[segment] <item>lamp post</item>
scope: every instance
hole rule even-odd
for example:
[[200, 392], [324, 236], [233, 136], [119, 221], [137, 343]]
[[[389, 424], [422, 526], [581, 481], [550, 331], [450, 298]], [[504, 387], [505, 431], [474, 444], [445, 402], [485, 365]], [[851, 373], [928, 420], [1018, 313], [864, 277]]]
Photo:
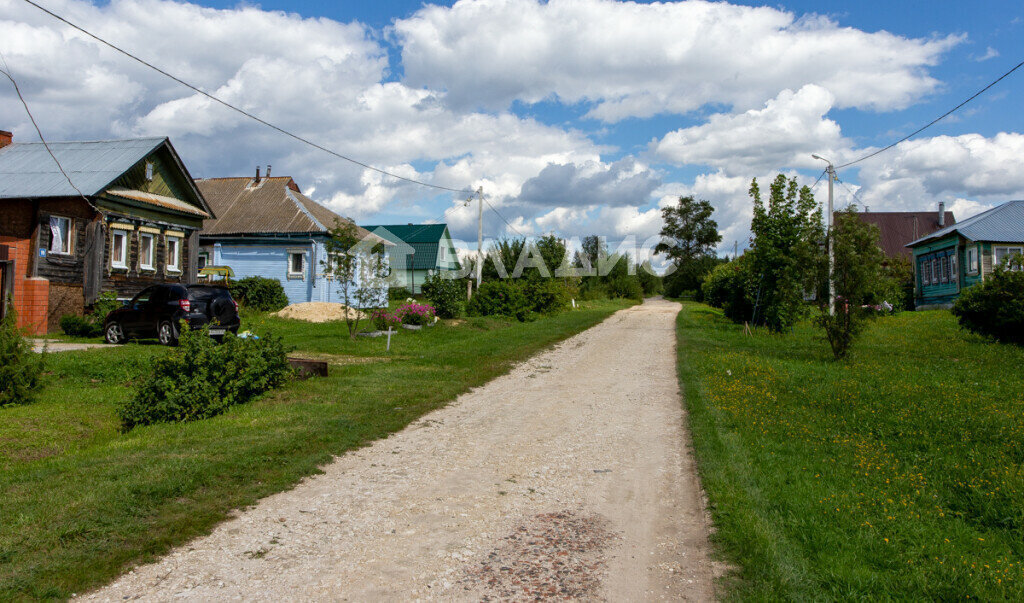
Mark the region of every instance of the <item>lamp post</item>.
[[835, 169], [831, 161], [823, 157], [816, 154], [812, 154], [812, 158], [827, 162], [827, 166], [826, 170], [828, 175], [828, 202], [827, 225], [829, 268], [829, 314], [834, 316], [835, 310], [834, 258], [833, 241], [832, 235], [833, 221], [833, 183], [835, 176]]

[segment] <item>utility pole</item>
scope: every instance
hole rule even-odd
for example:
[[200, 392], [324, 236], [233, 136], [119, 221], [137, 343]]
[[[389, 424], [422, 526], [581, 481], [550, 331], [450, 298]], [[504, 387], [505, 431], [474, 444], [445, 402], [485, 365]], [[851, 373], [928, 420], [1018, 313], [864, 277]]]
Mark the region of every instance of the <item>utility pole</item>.
[[835, 177], [835, 169], [831, 161], [814, 153], [813, 158], [827, 162], [828, 190], [827, 236], [829, 263], [829, 311], [830, 315], [834, 315], [835, 309], [834, 257], [833, 240], [833, 184]]
[[476, 274], [477, 290], [481, 286], [482, 278], [482, 270], [484, 258], [482, 243], [483, 226], [482, 221], [484, 200], [482, 186], [480, 186], [477, 191], [478, 199], [478, 248]]

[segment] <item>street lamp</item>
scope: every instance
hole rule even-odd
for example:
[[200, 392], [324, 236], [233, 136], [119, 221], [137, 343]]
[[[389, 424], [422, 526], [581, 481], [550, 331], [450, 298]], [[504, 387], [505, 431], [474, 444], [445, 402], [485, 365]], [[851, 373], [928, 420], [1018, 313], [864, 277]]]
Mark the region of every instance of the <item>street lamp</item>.
[[812, 158], [826, 162], [827, 166], [826, 170], [828, 175], [828, 203], [827, 226], [829, 265], [829, 314], [834, 316], [835, 306], [834, 261], [833, 239], [832, 235], [833, 221], [833, 183], [835, 176], [835, 169], [831, 161], [817, 154], [812, 154]]

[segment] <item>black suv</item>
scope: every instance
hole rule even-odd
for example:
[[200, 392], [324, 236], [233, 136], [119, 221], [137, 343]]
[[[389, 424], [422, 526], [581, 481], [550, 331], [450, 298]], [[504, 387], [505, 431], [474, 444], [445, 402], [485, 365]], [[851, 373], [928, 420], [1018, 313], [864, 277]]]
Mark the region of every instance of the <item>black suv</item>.
[[151, 286], [145, 289], [124, 306], [109, 313], [104, 322], [106, 342], [114, 344], [124, 343], [129, 338], [146, 338], [156, 336], [163, 345], [175, 345], [178, 341], [180, 320], [186, 320], [191, 328], [200, 328], [208, 324], [211, 336], [220, 339], [228, 330], [236, 334], [240, 325], [237, 305], [227, 288], [208, 285], [189, 285], [168, 284]]

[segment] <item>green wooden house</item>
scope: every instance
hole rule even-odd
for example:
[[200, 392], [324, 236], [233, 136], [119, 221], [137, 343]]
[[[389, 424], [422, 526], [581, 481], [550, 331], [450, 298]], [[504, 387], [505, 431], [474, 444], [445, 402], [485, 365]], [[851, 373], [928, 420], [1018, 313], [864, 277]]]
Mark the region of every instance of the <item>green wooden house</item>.
[[392, 279], [391, 286], [408, 288], [414, 294], [420, 293], [422, 284], [429, 274], [456, 271], [460, 269], [460, 265], [452, 238], [446, 224], [434, 224], [374, 225], [362, 226], [368, 231], [394, 243], [395, 247], [389, 250]]
[[984, 280], [998, 266], [1014, 255], [1024, 253], [1024, 200], [1011, 201], [911, 242], [906, 246], [912, 249], [915, 274], [915, 298], [917, 309], [949, 308], [964, 289]]

